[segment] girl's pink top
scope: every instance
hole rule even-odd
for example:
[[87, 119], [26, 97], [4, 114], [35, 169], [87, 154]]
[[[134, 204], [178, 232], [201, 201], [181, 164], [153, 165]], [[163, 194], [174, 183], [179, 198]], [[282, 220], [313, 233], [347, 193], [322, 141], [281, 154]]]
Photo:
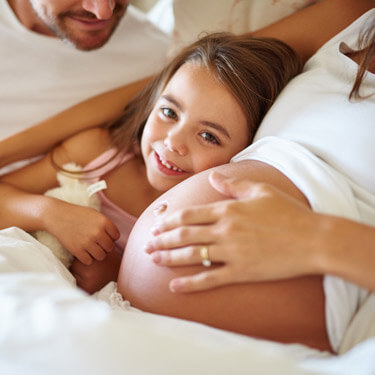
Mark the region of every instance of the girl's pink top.
[[[101, 190], [95, 194], [97, 194], [101, 203], [101, 207], [100, 211], [112, 221], [117, 227], [120, 233], [120, 237], [116, 242], [116, 250], [121, 253], [123, 252], [130, 233], [137, 219], [136, 217], [128, 213], [119, 207], [107, 198], [103, 190]], [[88, 171], [85, 174], [85, 179], [90, 183], [94, 183], [104, 179], [103, 176], [113, 169], [122, 165], [135, 156], [133, 153], [120, 153], [114, 156], [118, 151], [114, 148], [105, 152], [85, 166], [84, 171]], [[93, 171], [89, 171], [94, 168], [99, 168]]]

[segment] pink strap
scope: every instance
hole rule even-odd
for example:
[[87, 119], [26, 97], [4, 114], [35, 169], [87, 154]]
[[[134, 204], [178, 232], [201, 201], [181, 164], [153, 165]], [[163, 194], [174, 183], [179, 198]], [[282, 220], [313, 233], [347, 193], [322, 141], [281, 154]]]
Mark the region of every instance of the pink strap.
[[[88, 172], [85, 172], [85, 177], [91, 181], [95, 181], [99, 180], [101, 176], [102, 176], [109, 171], [123, 164], [135, 156], [133, 153], [122, 153], [121, 151], [119, 154], [117, 148], [111, 148], [97, 157], [86, 165], [83, 170]], [[94, 171], [89, 171], [93, 169], [96, 168]], [[114, 155], [117, 153], [115, 157]]]

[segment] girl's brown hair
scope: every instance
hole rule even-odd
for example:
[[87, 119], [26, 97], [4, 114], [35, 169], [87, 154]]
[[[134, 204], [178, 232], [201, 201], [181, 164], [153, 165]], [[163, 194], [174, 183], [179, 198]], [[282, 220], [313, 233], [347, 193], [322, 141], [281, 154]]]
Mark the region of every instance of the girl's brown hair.
[[349, 96], [350, 99], [363, 99], [359, 92], [361, 84], [364, 78], [366, 73], [375, 62], [375, 17], [369, 23], [362, 31], [359, 37], [359, 49], [365, 51], [362, 55], [359, 63], [359, 67], [353, 87], [351, 92]]
[[197, 63], [207, 68], [235, 97], [245, 113], [249, 127], [250, 143], [262, 119], [282, 89], [294, 76], [300, 72], [302, 66], [299, 58], [292, 48], [279, 40], [268, 38], [255, 38], [248, 36], [238, 36], [228, 33], [215, 33], [204, 37], [184, 49], [160, 72], [150, 84], [127, 105], [121, 117], [107, 126], [118, 149], [127, 151], [131, 149], [135, 142], [140, 140], [144, 126], [157, 100], [172, 77], [182, 65], [188, 62]]

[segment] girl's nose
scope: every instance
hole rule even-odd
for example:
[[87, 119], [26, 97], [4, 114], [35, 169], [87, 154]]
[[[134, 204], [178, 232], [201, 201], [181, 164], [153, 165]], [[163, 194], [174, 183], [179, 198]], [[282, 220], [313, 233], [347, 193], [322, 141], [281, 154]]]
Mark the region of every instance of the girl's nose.
[[85, 0], [83, 1], [82, 2], [82, 7], [87, 11], [92, 13], [99, 19], [103, 19], [103, 20], [111, 18], [113, 14], [113, 11], [115, 7], [115, 0]]
[[170, 129], [167, 135], [164, 140], [164, 145], [169, 151], [174, 152], [181, 156], [186, 156], [188, 152], [188, 149], [186, 141], [187, 141], [187, 135], [181, 130], [174, 128], [175, 129]]

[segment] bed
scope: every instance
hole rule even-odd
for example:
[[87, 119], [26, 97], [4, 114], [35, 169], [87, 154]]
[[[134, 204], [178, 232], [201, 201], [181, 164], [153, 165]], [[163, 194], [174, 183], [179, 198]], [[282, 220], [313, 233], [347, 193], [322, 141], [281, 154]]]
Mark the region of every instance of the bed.
[[[229, 374], [302, 375], [306, 374], [333, 375], [375, 375], [375, 295], [370, 295], [355, 316], [346, 333], [338, 356], [314, 350], [302, 345], [286, 345], [230, 333], [200, 324], [138, 311], [130, 307], [120, 310], [112, 309], [109, 297], [110, 284], [94, 296], [90, 296], [76, 288], [74, 279], [68, 270], [57, 260], [47, 248], [21, 229], [14, 227], [0, 230], [0, 374], [8, 375], [15, 374], [114, 374]], [[312, 2], [308, 0], [254, 0], [250, 1], [206, 0], [161, 0], [147, 13], [150, 20], [161, 26], [174, 37], [170, 53], [196, 38], [203, 31], [229, 30], [238, 33], [264, 26]]]
[[49, 250], [27, 233], [17, 227], [0, 230], [0, 373], [5, 375], [20, 374], [24, 375], [71, 374], [191, 374], [236, 374], [303, 375], [307, 374], [332, 375], [371, 375], [375, 373], [375, 338], [375, 326], [374, 321], [375, 301], [372, 297], [362, 306], [345, 337], [341, 355], [335, 356], [297, 344], [285, 345], [226, 332], [200, 324], [142, 312], [130, 308], [119, 311], [111, 309], [106, 300], [105, 288], [96, 296], [91, 297], [76, 288], [73, 277]]

